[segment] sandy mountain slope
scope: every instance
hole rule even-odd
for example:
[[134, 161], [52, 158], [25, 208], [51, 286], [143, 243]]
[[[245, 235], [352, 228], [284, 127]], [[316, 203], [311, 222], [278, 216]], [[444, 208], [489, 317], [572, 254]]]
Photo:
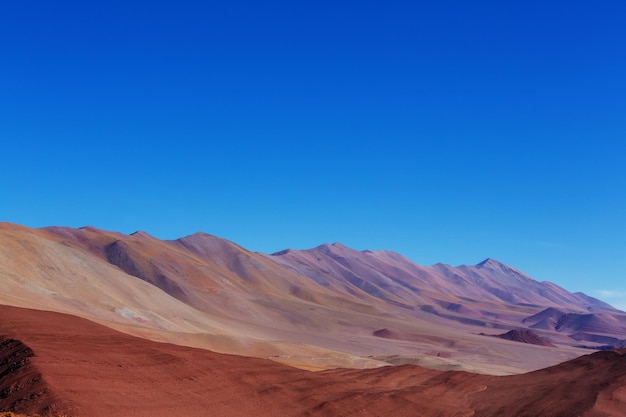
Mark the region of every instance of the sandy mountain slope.
[[[185, 274], [181, 266], [179, 275], [174, 276], [181, 281], [180, 288], [192, 298], [201, 300], [205, 297], [205, 312], [172, 296], [155, 284], [128, 273], [108, 262], [104, 256], [94, 256], [93, 247], [105, 248], [111, 245], [109, 232], [86, 231], [88, 235], [72, 230], [81, 236], [80, 243], [92, 246], [89, 251], [68, 243], [47, 238], [48, 231], [34, 230], [13, 226], [4, 228], [0, 234], [0, 303], [10, 305], [65, 312], [89, 318], [126, 332], [154, 339], [210, 348], [224, 352], [248, 354], [255, 356], [289, 357], [294, 356], [293, 360], [307, 362], [307, 358], [324, 358], [320, 366], [376, 366], [376, 361], [298, 341], [308, 337], [288, 328], [295, 327], [270, 308], [258, 302], [258, 297], [252, 297], [255, 288], [244, 286], [245, 291], [236, 289], [236, 279], [224, 279], [222, 274], [211, 271], [195, 278], [207, 286], [222, 285], [229, 288], [205, 293], [193, 285], [184, 285], [192, 274]], [[164, 263], [170, 267], [179, 267], [163, 258], [137, 257], [150, 266], [151, 261]], [[245, 312], [250, 321], [238, 320], [238, 306]], [[196, 262], [189, 262], [188, 268], [209, 268]], [[305, 312], [309, 305], [302, 301], [298, 310]], [[277, 296], [276, 307], [287, 303]], [[224, 317], [229, 311], [233, 312], [232, 317]], [[128, 236], [129, 240], [142, 238]], [[296, 319], [298, 309], [293, 307]]]
[[365, 370], [338, 369], [315, 373], [292, 368], [267, 360], [218, 354], [204, 350], [154, 342], [120, 333], [86, 320], [63, 314], [0, 306], [0, 409], [30, 413], [63, 412], [73, 416], [91, 417], [194, 416], [218, 415], [223, 417], [244, 415], [275, 416], [450, 416], [620, 416], [626, 408], [626, 351], [599, 352], [546, 369], [526, 374], [500, 377], [460, 372], [432, 370], [416, 366], [388, 367]]
[[[324, 245], [309, 251], [289, 251], [275, 255], [256, 254], [228, 241], [202, 233], [171, 241], [162, 241], [142, 232], [127, 235], [90, 228], [57, 228], [33, 229], [0, 223], [0, 303], [68, 313], [84, 317], [136, 336], [222, 352], [268, 358], [312, 369], [340, 367], [374, 367], [389, 363], [413, 363], [443, 369], [463, 369], [486, 373], [507, 374], [542, 368], [586, 353], [575, 345], [595, 345], [586, 341], [601, 336], [620, 341], [621, 326], [598, 335], [592, 331], [581, 339], [581, 330], [564, 332], [548, 327], [534, 330], [558, 349], [479, 336], [533, 326], [522, 321], [550, 307], [583, 314], [604, 315], [621, 324], [621, 313], [590, 298], [578, 298], [560, 289], [556, 299], [530, 293], [522, 301], [544, 302], [539, 304], [506, 302], [479, 284], [499, 280], [499, 285], [534, 282], [531, 278], [501, 264], [459, 268], [453, 278], [440, 271], [441, 266], [422, 267], [393, 252], [356, 251], [339, 244]], [[384, 328], [391, 337], [380, 337]]]

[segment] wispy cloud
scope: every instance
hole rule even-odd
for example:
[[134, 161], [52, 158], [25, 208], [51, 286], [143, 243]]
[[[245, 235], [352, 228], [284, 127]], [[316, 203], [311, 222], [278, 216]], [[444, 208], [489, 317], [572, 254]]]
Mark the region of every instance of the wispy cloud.
[[595, 290], [594, 293], [601, 297], [610, 298], [620, 298], [625, 297], [626, 299], [626, 290], [610, 290], [603, 289], [599, 290]]
[[602, 299], [610, 304], [614, 307], [626, 312], [626, 290], [612, 290], [602, 289], [593, 291], [593, 292], [597, 297]]

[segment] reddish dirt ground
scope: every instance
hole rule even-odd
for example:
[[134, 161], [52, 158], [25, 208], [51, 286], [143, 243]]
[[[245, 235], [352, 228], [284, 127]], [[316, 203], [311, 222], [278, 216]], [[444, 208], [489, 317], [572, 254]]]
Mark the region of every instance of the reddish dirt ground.
[[212, 415], [229, 416], [455, 416], [620, 416], [626, 408], [626, 351], [599, 352], [551, 368], [522, 375], [498, 377], [460, 372], [430, 370], [415, 366], [388, 367], [366, 370], [334, 370], [315, 373], [296, 369], [266, 360], [213, 353], [209, 351], [153, 342], [119, 333], [100, 325], [69, 315], [0, 306], [0, 408], [25, 413], [52, 411], [83, 417], [200, 416]]

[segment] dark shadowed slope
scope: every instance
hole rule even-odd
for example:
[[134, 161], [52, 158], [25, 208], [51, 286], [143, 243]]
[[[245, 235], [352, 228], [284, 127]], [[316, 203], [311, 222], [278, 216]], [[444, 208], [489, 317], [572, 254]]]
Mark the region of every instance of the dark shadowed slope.
[[0, 409], [4, 410], [23, 411], [36, 410], [40, 412], [51, 412], [65, 408], [63, 401], [54, 395], [44, 380], [40, 371], [33, 363], [34, 354], [31, 348], [25, 345], [19, 340], [13, 339], [0, 333]]
[[531, 330], [524, 329], [522, 330], [512, 330], [506, 333], [494, 336], [505, 340], [509, 340], [517, 342], [524, 343], [532, 344], [542, 346], [556, 347], [556, 346], [542, 338]]
[[334, 370], [315, 373], [299, 370], [266, 360], [218, 354], [203, 350], [152, 342], [122, 334], [80, 318], [62, 314], [0, 306], [0, 370], [0, 408], [31, 413], [53, 410], [84, 417], [156, 417], [178, 415], [190, 417], [212, 415], [224, 417], [246, 415], [263, 416], [383, 416], [400, 417], [433, 416], [584, 416], [621, 416], [626, 408], [626, 351], [599, 352], [541, 371], [506, 377], [498, 377], [460, 372], [442, 372], [414, 366], [390, 367], [366, 370]]

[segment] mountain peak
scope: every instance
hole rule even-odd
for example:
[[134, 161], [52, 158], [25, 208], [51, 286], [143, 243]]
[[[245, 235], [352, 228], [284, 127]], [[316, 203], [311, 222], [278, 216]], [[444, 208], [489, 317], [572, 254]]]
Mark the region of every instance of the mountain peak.
[[327, 251], [334, 251], [344, 249], [351, 249], [339, 242], [335, 242], [333, 243], [325, 243], [318, 246], [313, 249], [315, 249]]
[[483, 261], [475, 265], [474, 269], [475, 268], [479, 270], [482, 269], [489, 270], [500, 273], [504, 273], [509, 275], [522, 276], [532, 279], [520, 271], [510, 266], [503, 263], [492, 258], [488, 258]]
[[478, 269], [484, 268], [497, 269], [501, 270], [505, 272], [518, 272], [517, 270], [493, 258], [488, 258], [474, 266]]
[[493, 267], [498, 266], [503, 266], [504, 264], [492, 258], [488, 258], [477, 264], [476, 265], [477, 268], [479, 268], [487, 266]]
[[134, 232], [129, 235], [132, 236], [140, 238], [153, 238], [150, 234], [144, 231], [138, 230]]
[[80, 227], [77, 229], [91, 232], [100, 233], [104, 232], [104, 231], [93, 226], [87, 225], [85, 226]]
[[294, 251], [292, 250], [294, 249], [288, 248], [270, 254], [270, 256], [280, 256], [288, 254]]
[[196, 232], [192, 234], [177, 239], [175, 240], [183, 242], [194, 241], [194, 242], [201, 241], [206, 241], [225, 240], [223, 239], [218, 237], [214, 235], [213, 235], [203, 232], [199, 231], [201, 232]]

